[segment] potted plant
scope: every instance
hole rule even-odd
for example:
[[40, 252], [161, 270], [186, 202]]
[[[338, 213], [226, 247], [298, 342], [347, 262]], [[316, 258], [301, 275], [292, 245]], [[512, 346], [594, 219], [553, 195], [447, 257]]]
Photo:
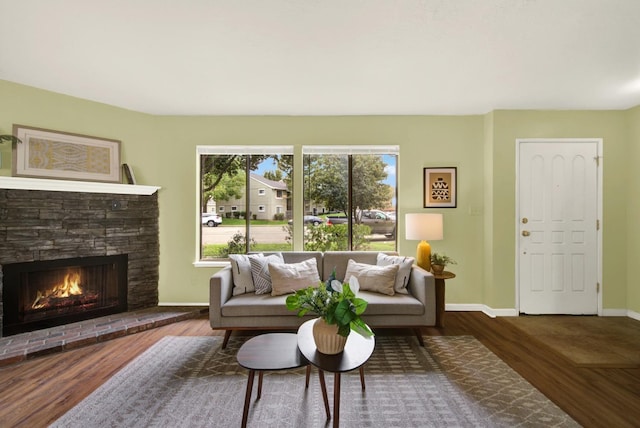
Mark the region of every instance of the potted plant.
[[430, 259], [433, 273], [440, 274], [444, 271], [445, 267], [450, 264], [454, 264], [458, 263], [455, 260], [443, 253], [433, 252]]
[[[293, 294], [288, 296], [286, 300], [287, 309], [298, 311], [297, 315], [301, 317], [308, 313], [315, 313], [320, 317], [314, 324], [313, 331], [314, 337], [319, 352], [327, 354], [337, 354], [343, 350], [348, 336], [352, 330], [366, 337], [373, 336], [373, 333], [360, 317], [366, 309], [368, 303], [363, 299], [356, 296], [359, 286], [355, 277], [351, 277], [351, 284], [347, 282], [341, 283], [335, 279], [335, 269], [329, 280], [316, 286], [311, 286], [298, 290]], [[323, 333], [328, 334], [326, 338], [322, 339], [318, 337]]]

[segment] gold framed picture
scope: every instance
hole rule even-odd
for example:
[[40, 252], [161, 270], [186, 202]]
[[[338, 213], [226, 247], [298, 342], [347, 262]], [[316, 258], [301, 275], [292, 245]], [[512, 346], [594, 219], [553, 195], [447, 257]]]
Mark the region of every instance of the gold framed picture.
[[108, 182], [121, 183], [120, 148], [121, 141], [77, 134], [50, 130], [19, 125], [13, 125], [13, 133], [20, 141], [13, 144], [12, 175], [17, 176], [71, 180]]
[[457, 205], [457, 167], [443, 167], [441, 168], [424, 168], [424, 208], [455, 208]]

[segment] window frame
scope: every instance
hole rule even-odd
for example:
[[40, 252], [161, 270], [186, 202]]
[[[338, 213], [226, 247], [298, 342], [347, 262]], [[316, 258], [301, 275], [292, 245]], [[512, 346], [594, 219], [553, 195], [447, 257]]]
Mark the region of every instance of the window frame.
[[[193, 265], [197, 267], [223, 267], [229, 265], [229, 259], [206, 259], [202, 258], [202, 230], [200, 216], [202, 193], [202, 184], [201, 157], [208, 155], [252, 155], [256, 156], [261, 155], [273, 155], [273, 154], [294, 156], [294, 147], [290, 145], [277, 146], [267, 145], [200, 145], [196, 147], [196, 156], [195, 161], [196, 169], [196, 184], [197, 196], [195, 202], [196, 210], [195, 253], [194, 251], [195, 259]], [[248, 188], [250, 180], [247, 180], [247, 187], [246, 212], [249, 212], [249, 205], [250, 197], [248, 192]], [[237, 205], [231, 206], [231, 211], [242, 211], [241, 207], [239, 210]]]
[[[315, 145], [311, 146], [302, 146], [303, 165], [305, 155], [348, 155], [348, 169], [347, 210], [350, 214], [353, 210], [352, 204], [353, 198], [352, 194], [353, 188], [352, 186], [353, 156], [362, 155], [390, 155], [395, 156], [396, 162], [396, 174], [398, 173], [399, 145], [370, 145], [348, 146], [332, 146]], [[347, 214], [347, 223], [348, 227], [347, 241], [348, 251], [353, 251], [353, 222], [351, 216]], [[396, 176], [396, 185], [395, 187], [396, 213], [398, 204], [398, 181]], [[395, 245], [396, 251], [398, 244], [398, 229], [396, 220], [395, 233]], [[303, 207], [306, 202], [303, 195]]]

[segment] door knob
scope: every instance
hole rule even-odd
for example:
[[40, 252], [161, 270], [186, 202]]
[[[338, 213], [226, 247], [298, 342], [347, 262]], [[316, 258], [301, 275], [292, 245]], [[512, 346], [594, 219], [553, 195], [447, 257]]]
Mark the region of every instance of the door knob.
[[529, 235], [530, 237], [530, 232], [525, 230], [523, 231], [522, 232], [522, 236], [528, 237]]

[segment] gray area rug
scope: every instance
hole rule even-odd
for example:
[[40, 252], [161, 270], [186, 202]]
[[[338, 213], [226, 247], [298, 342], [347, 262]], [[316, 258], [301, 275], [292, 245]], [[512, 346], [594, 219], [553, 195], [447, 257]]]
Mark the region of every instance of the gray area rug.
[[[377, 337], [375, 351], [365, 368], [367, 390], [362, 392], [357, 370], [342, 376], [340, 422], [343, 427], [544, 427], [578, 426], [574, 421], [473, 337], [425, 337], [426, 349], [419, 347], [414, 337]], [[61, 427], [240, 427], [248, 371], [238, 366], [235, 356], [244, 339], [232, 338], [226, 350], [221, 349], [221, 337], [166, 337], [147, 350], [52, 425]], [[331, 426], [325, 415], [316, 369], [313, 373], [310, 388], [306, 390], [303, 369], [265, 373], [262, 398], [255, 401], [255, 384], [250, 410], [248, 427], [320, 427]], [[325, 377], [331, 402], [333, 387], [333, 375]]]

